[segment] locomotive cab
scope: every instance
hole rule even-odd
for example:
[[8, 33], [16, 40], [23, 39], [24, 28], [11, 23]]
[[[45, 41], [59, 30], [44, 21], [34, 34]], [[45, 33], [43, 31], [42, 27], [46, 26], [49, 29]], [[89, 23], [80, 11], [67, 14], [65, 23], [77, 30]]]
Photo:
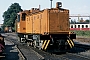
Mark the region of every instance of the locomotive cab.
[[26, 13], [21, 13], [21, 12], [17, 14], [17, 21], [20, 22], [20, 20], [25, 21], [26, 15]]
[[25, 33], [26, 29], [25, 27], [26, 25], [25, 18], [26, 20], [26, 13], [25, 12], [21, 12], [17, 14], [17, 18], [16, 25], [17, 23], [16, 30], [18, 33]]

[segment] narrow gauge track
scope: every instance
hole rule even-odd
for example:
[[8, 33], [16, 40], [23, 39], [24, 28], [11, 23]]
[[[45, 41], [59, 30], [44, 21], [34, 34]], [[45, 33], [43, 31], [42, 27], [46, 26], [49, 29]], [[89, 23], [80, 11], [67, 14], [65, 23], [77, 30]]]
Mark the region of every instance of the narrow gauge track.
[[[47, 52], [41, 51], [41, 50], [39, 50], [37, 48], [34, 48], [29, 46], [29, 47], [26, 44], [21, 44], [17, 41], [18, 40], [13, 37], [12, 33], [11, 35], [7, 36], [8, 38], [9, 39], [12, 40], [12, 42], [14, 42], [15, 44], [19, 45], [20, 47], [23, 46], [22, 48], [25, 48], [26, 49], [27, 48], [27, 49], [31, 49], [32, 48], [35, 51], [40, 54], [41, 56], [45, 58], [43, 60], [90, 60], [90, 58], [77, 54], [77, 52], [75, 53], [76, 47], [72, 49], [72, 48], [70, 53], [66, 53], [66, 54], [59, 54], [59, 53], [58, 54], [51, 54]], [[79, 52], [77, 47], [77, 50], [79, 53], [80, 51]], [[74, 45], [78, 47], [79, 45], [78, 46], [77, 45]], [[73, 53], [72, 50], [75, 52]], [[73, 49], [75, 49], [75, 50], [73, 50]], [[10, 37], [10, 36], [12, 36]], [[8, 35], [8, 34], [7, 34]], [[21, 46], [20, 45], [21, 45]], [[42, 59], [41, 60], [42, 60]]]

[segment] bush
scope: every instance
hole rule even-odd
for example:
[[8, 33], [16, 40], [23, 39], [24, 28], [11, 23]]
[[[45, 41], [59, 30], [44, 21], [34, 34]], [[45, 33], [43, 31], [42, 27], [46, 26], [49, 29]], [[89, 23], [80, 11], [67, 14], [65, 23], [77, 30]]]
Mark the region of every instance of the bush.
[[90, 36], [90, 31], [72, 31], [75, 32], [77, 36]]

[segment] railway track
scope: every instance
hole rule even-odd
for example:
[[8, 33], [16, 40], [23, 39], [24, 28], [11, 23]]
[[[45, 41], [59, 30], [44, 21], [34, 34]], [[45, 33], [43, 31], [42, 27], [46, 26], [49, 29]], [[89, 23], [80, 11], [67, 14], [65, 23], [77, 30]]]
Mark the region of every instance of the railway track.
[[[27, 52], [26, 53], [28, 53], [28, 51], [27, 50], [33, 49], [35, 52], [37, 52], [37, 55], [41, 55], [39, 56], [41, 58], [36, 60], [90, 60], [90, 58], [82, 55], [78, 54], [79, 52], [82, 52], [81, 50], [84, 49], [84, 52], [85, 50], [89, 50], [90, 49], [90, 46], [87, 46], [87, 45], [80, 45], [80, 44], [75, 44], [75, 48], [71, 49], [71, 51], [67, 53], [64, 54], [58, 53], [58, 54], [52, 54], [44, 51], [46, 51], [38, 50], [37, 48], [34, 48], [29, 46], [29, 47], [26, 44], [20, 44], [15, 37], [12, 37], [16, 35], [12, 35], [12, 34], [8, 36], [8, 34], [6, 34], [7, 35], [7, 39], [10, 39], [12, 42], [14, 42], [14, 44], [16, 44], [20, 49], [26, 49]], [[29, 54], [28, 54], [28, 57], [23, 54], [22, 53], [25, 52], [25, 51], [22, 52], [21, 50], [20, 50], [22, 55], [24, 55], [23, 60], [29, 60], [31, 56], [29, 56]], [[74, 53], [73, 53], [74, 50]], [[30, 52], [30, 51], [29, 52]]]
[[69, 53], [65, 53], [67, 54], [63, 55], [64, 58], [68, 60], [90, 60], [90, 58], [77, 54]]
[[90, 49], [90, 45], [80, 44], [75, 44], [75, 47], [77, 47], [86, 49]]
[[23, 53], [21, 51], [18, 47], [19, 46], [15, 45], [19, 53], [21, 58], [19, 59], [22, 60], [27, 60]]
[[[22, 59], [23, 58], [22, 60], [31, 60], [29, 59], [36, 60], [34, 59], [40, 60], [45, 59], [43, 57], [34, 51], [28, 48], [29, 47], [25, 44], [23, 44], [18, 41], [17, 40], [16, 36], [10, 35], [11, 34], [6, 34], [5, 37], [7, 40], [13, 42], [18, 48], [20, 50], [21, 56], [23, 55]], [[34, 57], [32, 56], [37, 55]], [[32, 52], [32, 55], [29, 54], [31, 54]], [[34, 52], [35, 53], [33, 53], [33, 52]], [[33, 58], [32, 59], [32, 57], [33, 57]]]
[[17, 45], [16, 45], [9, 39], [5, 37], [5, 51], [3, 52], [3, 56], [0, 56], [0, 60], [14, 60], [12, 59], [19, 60], [26, 60], [25, 56], [23, 54], [20, 50]]
[[83, 56], [77, 53], [68, 53], [68, 52], [64, 54], [60, 53], [56, 54], [57, 53], [53, 54], [42, 51], [40, 51], [37, 49], [30, 47], [31, 48], [37, 52], [45, 58], [45, 60], [90, 60], [90, 58], [88, 57]]

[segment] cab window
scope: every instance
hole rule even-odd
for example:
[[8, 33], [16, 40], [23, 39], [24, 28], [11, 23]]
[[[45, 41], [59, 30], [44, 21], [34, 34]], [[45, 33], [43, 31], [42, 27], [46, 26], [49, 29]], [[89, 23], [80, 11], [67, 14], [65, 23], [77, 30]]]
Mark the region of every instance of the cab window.
[[20, 22], [20, 15], [17, 15], [17, 21]]
[[26, 15], [26, 13], [22, 13], [22, 21], [25, 21]]

